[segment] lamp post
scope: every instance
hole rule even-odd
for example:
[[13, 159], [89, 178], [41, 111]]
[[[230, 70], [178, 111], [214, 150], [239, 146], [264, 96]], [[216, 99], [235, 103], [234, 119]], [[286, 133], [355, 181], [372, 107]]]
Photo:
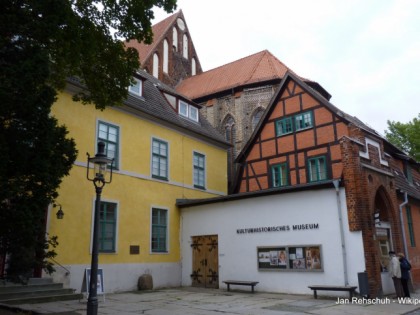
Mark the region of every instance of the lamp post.
[[[87, 315], [96, 315], [98, 311], [97, 284], [98, 268], [99, 238], [99, 227], [100, 205], [101, 194], [104, 186], [112, 181], [112, 169], [113, 159], [107, 158], [105, 151], [105, 142], [99, 142], [97, 154], [91, 158], [88, 152], [87, 154], [88, 158], [87, 167], [87, 179], [93, 182], [95, 187], [96, 195], [93, 232], [91, 267], [90, 280], [86, 279], [89, 284], [89, 294], [87, 304]], [[110, 165], [110, 175], [108, 180], [106, 177], [107, 169]], [[92, 164], [95, 165], [93, 169], [89, 166]], [[93, 171], [93, 174], [90, 173]]]

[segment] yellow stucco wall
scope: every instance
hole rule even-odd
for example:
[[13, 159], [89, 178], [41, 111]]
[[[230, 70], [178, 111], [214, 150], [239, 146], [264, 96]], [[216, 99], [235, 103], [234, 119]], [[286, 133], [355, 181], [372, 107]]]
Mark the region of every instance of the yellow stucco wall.
[[[210, 145], [198, 139], [126, 112], [121, 109], [107, 109], [103, 111], [96, 110], [93, 105], [84, 105], [73, 102], [69, 94], [62, 93], [53, 108], [52, 113], [60, 123], [67, 125], [69, 136], [75, 139], [78, 151], [78, 156], [69, 176], [64, 179], [59, 191], [57, 202], [61, 204], [65, 215], [63, 220], [58, 220], [55, 216], [56, 209], [51, 209], [48, 230], [51, 235], [57, 235], [59, 243], [56, 260], [62, 265], [83, 264], [90, 264], [90, 247], [92, 228], [92, 215], [94, 207], [95, 193], [93, 184], [86, 179], [86, 151], [94, 156], [95, 150], [98, 120], [118, 126], [120, 134], [120, 159], [119, 170], [114, 173], [112, 183], [103, 187], [102, 200], [118, 203], [116, 253], [100, 254], [100, 263], [149, 263], [176, 262], [180, 261], [179, 232], [180, 225], [179, 212], [175, 204], [177, 198], [207, 198], [227, 193], [226, 150]], [[169, 253], [158, 254], [150, 252], [151, 215], [152, 207], [167, 209], [169, 216]], [[151, 149], [152, 136], [169, 142], [169, 178], [168, 182], [151, 179]], [[193, 150], [206, 155], [206, 191], [193, 189]], [[140, 255], [130, 255], [129, 249], [130, 245], [140, 245]]]

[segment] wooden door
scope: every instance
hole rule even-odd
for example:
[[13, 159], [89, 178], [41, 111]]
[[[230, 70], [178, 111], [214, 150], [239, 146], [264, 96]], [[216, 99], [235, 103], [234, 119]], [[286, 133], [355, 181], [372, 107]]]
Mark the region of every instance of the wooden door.
[[204, 287], [211, 288], [218, 288], [219, 283], [218, 272], [218, 235], [208, 235], [206, 236], [196, 236], [192, 237], [192, 250], [193, 268], [191, 276], [192, 278], [192, 286]]

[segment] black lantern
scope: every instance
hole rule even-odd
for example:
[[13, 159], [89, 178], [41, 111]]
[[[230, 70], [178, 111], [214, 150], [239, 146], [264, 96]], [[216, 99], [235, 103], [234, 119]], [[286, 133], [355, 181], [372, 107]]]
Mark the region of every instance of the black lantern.
[[56, 214], [57, 219], [61, 219], [59, 220], [63, 219], [64, 215], [64, 212], [63, 212], [61, 204], [54, 204], [53, 207], [57, 207], [58, 205], [59, 209]]
[[[98, 311], [97, 284], [98, 268], [99, 238], [99, 226], [100, 202], [102, 190], [104, 186], [112, 181], [112, 173], [113, 159], [108, 158], [105, 152], [105, 142], [99, 142], [97, 154], [92, 159], [87, 152], [88, 159], [87, 164], [87, 179], [93, 182], [95, 187], [96, 195], [93, 232], [91, 269], [90, 280], [86, 279], [89, 284], [89, 294], [87, 304], [87, 315], [96, 315]], [[109, 178], [107, 179], [108, 168], [110, 169], [109, 174]], [[93, 168], [91, 168], [91, 164], [93, 164]]]

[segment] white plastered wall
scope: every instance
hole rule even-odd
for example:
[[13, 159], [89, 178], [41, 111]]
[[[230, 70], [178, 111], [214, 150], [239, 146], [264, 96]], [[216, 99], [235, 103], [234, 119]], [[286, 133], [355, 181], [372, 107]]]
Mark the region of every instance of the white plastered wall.
[[[182, 209], [181, 224], [182, 285], [187, 286], [191, 285], [192, 260], [191, 237], [199, 235], [218, 235], [219, 265], [219, 284], [221, 288], [226, 287], [222, 280], [248, 280], [259, 281], [257, 291], [311, 294], [308, 285], [318, 284], [345, 285], [344, 269], [338, 212], [339, 208], [335, 188], [327, 189], [288, 193], [221, 202]], [[322, 255], [323, 271], [317, 272], [258, 270], [257, 247], [268, 246], [295, 246], [298, 245], [322, 245]], [[353, 285], [358, 285], [358, 272], [363, 272], [365, 267], [362, 237], [361, 232], [349, 232], [344, 188], [340, 189], [340, 198], [347, 262], [348, 284]], [[290, 226], [290, 231], [282, 231], [238, 234], [236, 229], [266, 227], [273, 226]], [[319, 229], [293, 230], [292, 226], [301, 224], [318, 224]]]

